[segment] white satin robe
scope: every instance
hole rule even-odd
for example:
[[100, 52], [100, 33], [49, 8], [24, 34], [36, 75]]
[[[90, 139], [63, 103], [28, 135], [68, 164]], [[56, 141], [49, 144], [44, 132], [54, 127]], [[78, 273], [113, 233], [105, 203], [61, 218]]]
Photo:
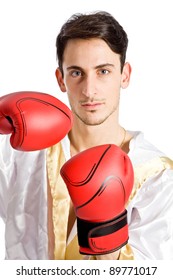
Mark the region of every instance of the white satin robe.
[[[38, 259], [48, 259], [48, 240], [47, 217], [47, 180], [46, 157], [46, 150], [31, 152], [22, 152], [12, 149], [9, 143], [9, 137], [0, 135], [0, 214], [5, 224], [5, 246], [6, 248], [5, 259], [29, 259], [33, 260]], [[169, 168], [165, 168], [157, 172], [151, 173], [148, 179], [141, 181], [141, 185], [134, 197], [129, 203], [127, 207], [128, 213], [129, 235], [129, 244], [133, 251], [135, 260], [149, 259], [158, 260], [164, 259], [173, 260], [173, 169]], [[130, 147], [129, 156], [137, 173], [142, 171], [141, 167], [149, 161], [148, 173], [154, 168], [153, 164], [158, 158], [166, 156], [145, 140], [143, 134], [139, 132], [131, 132], [134, 136], [130, 143]], [[62, 145], [66, 160], [70, 158], [69, 142], [67, 136], [62, 140]], [[74, 225], [68, 240], [68, 245], [76, 234], [76, 226]]]

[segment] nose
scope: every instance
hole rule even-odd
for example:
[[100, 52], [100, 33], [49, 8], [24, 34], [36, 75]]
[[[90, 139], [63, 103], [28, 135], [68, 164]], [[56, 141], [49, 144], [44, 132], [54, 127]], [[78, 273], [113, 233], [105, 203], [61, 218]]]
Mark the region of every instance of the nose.
[[86, 96], [87, 97], [91, 98], [92, 96], [96, 94], [96, 78], [92, 75], [87, 75], [83, 81], [82, 88], [82, 94]]

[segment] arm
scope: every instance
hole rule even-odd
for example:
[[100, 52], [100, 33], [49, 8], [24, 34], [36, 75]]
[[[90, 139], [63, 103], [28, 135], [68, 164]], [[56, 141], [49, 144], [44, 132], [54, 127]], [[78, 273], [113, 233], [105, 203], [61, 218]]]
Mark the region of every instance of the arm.
[[146, 259], [163, 260], [168, 259], [173, 259], [173, 235], [172, 237], [173, 229], [173, 170], [165, 169], [167, 170], [163, 171], [147, 180], [143, 185], [129, 205], [127, 209], [129, 214], [129, 243], [132, 248], [134, 253], [135, 259], [139, 260]]

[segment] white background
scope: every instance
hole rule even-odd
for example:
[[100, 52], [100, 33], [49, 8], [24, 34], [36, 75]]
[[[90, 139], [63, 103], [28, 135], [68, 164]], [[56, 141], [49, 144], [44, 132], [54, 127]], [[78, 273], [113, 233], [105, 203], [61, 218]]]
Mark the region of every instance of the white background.
[[[153, 143], [160, 149], [173, 158], [172, 108], [172, 98], [173, 92], [172, 88], [173, 74], [173, 22], [171, 0], [95, 0], [89, 0], [85, 1], [79, 0], [0, 0], [0, 96], [16, 91], [25, 90], [30, 90], [46, 92], [56, 96], [66, 102], [65, 95], [60, 92], [54, 74], [57, 64], [55, 50], [55, 40], [61, 26], [73, 13], [80, 12], [86, 12], [98, 10], [104, 10], [112, 13], [124, 28], [128, 34], [129, 40], [129, 47], [127, 55], [127, 59], [131, 64], [133, 69], [132, 74], [131, 83], [128, 89], [122, 91], [122, 95], [120, 115], [121, 124], [127, 129], [134, 130], [140, 130], [144, 132], [147, 139]], [[4, 257], [3, 243], [1, 246], [3, 235], [3, 227], [0, 227], [2, 234], [0, 237], [0, 258]]]

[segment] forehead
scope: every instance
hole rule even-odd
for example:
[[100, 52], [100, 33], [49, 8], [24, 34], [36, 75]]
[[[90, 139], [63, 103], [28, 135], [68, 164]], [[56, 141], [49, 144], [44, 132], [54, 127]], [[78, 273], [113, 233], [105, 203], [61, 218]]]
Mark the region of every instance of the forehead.
[[63, 63], [64, 65], [73, 64], [77, 65], [86, 64], [90, 64], [94, 63], [95, 64], [113, 63], [118, 63], [120, 56], [111, 50], [111, 49], [105, 41], [101, 39], [97, 38], [93, 38], [91, 39], [72, 39], [68, 41], [64, 51], [63, 59]]

